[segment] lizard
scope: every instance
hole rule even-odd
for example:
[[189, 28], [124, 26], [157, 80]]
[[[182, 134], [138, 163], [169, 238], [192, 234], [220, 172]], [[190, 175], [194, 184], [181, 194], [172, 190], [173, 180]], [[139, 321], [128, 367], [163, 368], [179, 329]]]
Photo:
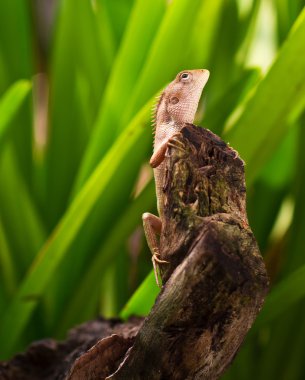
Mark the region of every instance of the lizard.
[[143, 226], [148, 246], [152, 254], [152, 260], [155, 277], [158, 286], [160, 287], [158, 273], [158, 264], [167, 264], [167, 261], [161, 259], [159, 246], [158, 235], [161, 234], [162, 227], [164, 195], [163, 194], [163, 186], [165, 174], [165, 160], [168, 147], [175, 146], [179, 149], [178, 142], [175, 143], [175, 137], [186, 123], [193, 123], [199, 102], [203, 89], [209, 78], [209, 71], [204, 69], [197, 69], [195, 70], [185, 70], [177, 74], [176, 78], [171, 82], [167, 86], [161, 94], [157, 103], [153, 110], [153, 124], [155, 137], [153, 153], [150, 160], [150, 164], [153, 169], [155, 182], [157, 202], [157, 208], [159, 216], [146, 212], [142, 216]]

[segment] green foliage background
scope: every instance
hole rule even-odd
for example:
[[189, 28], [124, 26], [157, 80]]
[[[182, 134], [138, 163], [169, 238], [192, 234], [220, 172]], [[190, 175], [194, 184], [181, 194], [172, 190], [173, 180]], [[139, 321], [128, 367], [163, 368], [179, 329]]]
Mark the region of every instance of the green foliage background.
[[305, 375], [305, 256], [303, 238], [305, 227], [305, 153], [304, 149], [305, 97], [305, 13], [303, 0], [91, 0], [26, 1], [4, 0], [0, 3], [0, 192], [0, 350], [2, 360], [25, 348], [30, 341], [48, 336], [63, 338], [69, 328], [101, 313], [108, 316], [144, 314], [148, 312], [158, 291], [151, 273], [150, 257], [141, 228], [141, 214], [145, 211], [155, 212], [154, 184], [147, 162], [151, 152], [152, 138], [149, 118], [154, 97], [181, 69], [207, 68], [212, 72], [198, 114], [197, 123], [217, 132], [238, 151], [246, 163], [249, 219], [265, 258], [273, 286], [264, 308], [225, 379], [303, 379]]

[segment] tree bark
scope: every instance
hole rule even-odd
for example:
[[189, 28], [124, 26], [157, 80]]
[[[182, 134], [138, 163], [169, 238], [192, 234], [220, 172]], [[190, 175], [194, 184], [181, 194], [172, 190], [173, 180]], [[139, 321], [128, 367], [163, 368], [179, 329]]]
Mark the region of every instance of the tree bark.
[[[74, 360], [67, 360], [64, 355], [67, 366], [45, 378], [74, 380], [83, 379], [107, 379], [111, 380], [134, 379], [162, 380], [169, 379], [219, 379], [230, 364], [262, 306], [268, 289], [268, 276], [256, 242], [247, 220], [244, 169], [244, 164], [235, 151], [229, 147], [217, 136], [208, 130], [188, 124], [183, 129], [168, 152], [164, 185], [164, 218], [160, 240], [161, 258], [169, 262], [161, 267], [163, 288], [148, 318], [133, 320], [125, 324], [114, 322], [106, 334], [100, 332], [99, 340], [86, 345], [85, 349], [70, 351], [67, 355]], [[16, 358], [0, 367], [0, 375], [12, 366]], [[52, 368], [56, 368], [57, 359], [52, 362]], [[2, 379], [19, 379], [7, 376]]]

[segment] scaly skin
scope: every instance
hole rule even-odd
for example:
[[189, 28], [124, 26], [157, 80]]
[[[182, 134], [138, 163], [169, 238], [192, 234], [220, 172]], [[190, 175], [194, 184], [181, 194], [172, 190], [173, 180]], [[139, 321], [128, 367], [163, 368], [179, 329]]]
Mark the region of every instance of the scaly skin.
[[179, 73], [174, 80], [165, 89], [161, 95], [155, 111], [155, 132], [154, 151], [150, 161], [151, 166], [154, 168], [154, 173], [159, 217], [149, 213], [143, 213], [143, 225], [148, 245], [152, 253], [152, 260], [157, 284], [159, 285], [157, 266], [160, 264], [167, 262], [160, 259], [159, 244], [157, 236], [161, 232], [163, 215], [163, 205], [164, 199], [162, 190], [165, 173], [165, 157], [168, 146], [172, 146], [179, 147], [175, 141], [175, 135], [178, 134], [185, 123], [193, 123], [202, 91], [209, 77], [209, 70], [186, 70]]

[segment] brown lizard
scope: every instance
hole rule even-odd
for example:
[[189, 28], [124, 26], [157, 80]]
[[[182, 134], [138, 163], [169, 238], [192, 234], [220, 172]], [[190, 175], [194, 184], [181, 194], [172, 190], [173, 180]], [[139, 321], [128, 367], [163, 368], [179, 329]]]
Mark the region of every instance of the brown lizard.
[[148, 245], [152, 253], [152, 260], [156, 281], [159, 287], [158, 273], [157, 269], [159, 264], [167, 263], [167, 261], [161, 259], [157, 235], [161, 233], [163, 216], [163, 204], [164, 200], [163, 191], [163, 185], [165, 174], [165, 163], [166, 151], [169, 146], [174, 146], [179, 149], [175, 137], [186, 123], [193, 123], [202, 91], [209, 77], [209, 70], [199, 69], [197, 70], [186, 70], [179, 73], [176, 77], [165, 89], [160, 96], [159, 100], [154, 110], [154, 126], [155, 130], [154, 149], [153, 154], [150, 160], [150, 164], [154, 169], [154, 174], [159, 217], [149, 213], [144, 213], [142, 217], [144, 230]]

